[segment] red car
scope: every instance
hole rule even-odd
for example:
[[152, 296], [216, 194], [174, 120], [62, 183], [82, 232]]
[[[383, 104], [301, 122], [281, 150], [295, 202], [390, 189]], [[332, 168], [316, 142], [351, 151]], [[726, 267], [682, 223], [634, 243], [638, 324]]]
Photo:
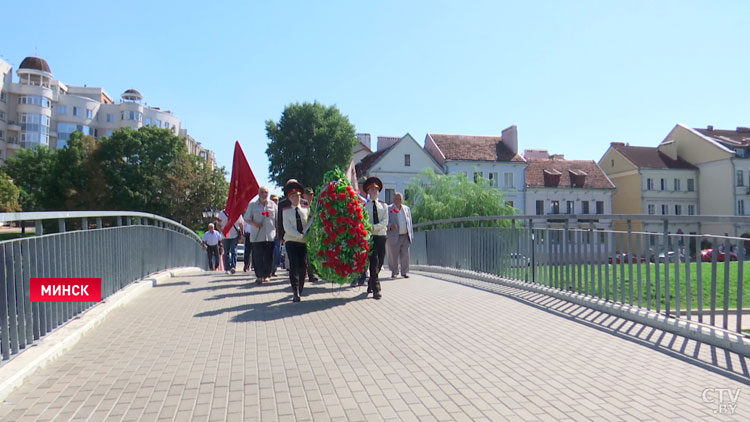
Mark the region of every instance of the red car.
[[[700, 260], [703, 262], [711, 262], [712, 259], [713, 249], [705, 249], [700, 252]], [[724, 262], [726, 259], [726, 255], [724, 251], [717, 251], [717, 262]], [[730, 251], [729, 256], [730, 261], [737, 261], [738, 259], [736, 253]]]
[[[621, 263], [621, 260], [626, 263], [630, 260], [630, 262], [635, 263], [642, 262], [646, 262], [646, 258], [644, 257], [639, 257], [635, 255], [631, 255], [627, 253], [622, 253], [624, 254], [618, 254], [615, 260], [617, 264]], [[612, 264], [613, 260], [612, 257], [609, 257], [609, 264]]]

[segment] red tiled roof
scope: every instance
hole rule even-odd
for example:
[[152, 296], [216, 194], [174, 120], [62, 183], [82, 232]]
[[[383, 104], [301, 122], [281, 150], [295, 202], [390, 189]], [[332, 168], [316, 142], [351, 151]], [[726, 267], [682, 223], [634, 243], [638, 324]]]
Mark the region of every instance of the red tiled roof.
[[[572, 177], [585, 177], [582, 188], [613, 189], [615, 187], [594, 160], [529, 160], [525, 171], [527, 187], [551, 187], [568, 188], [572, 187]], [[559, 173], [559, 183], [555, 186], [549, 186], [551, 180], [555, 182]], [[546, 171], [547, 177], [544, 176]]]
[[654, 147], [627, 146], [627, 145], [613, 143], [611, 147], [619, 152], [639, 168], [683, 169], [697, 169], [697, 167], [691, 164], [680, 157], [676, 160], [674, 160]]
[[750, 128], [742, 127], [738, 127], [737, 130], [700, 129], [693, 129], [705, 136], [710, 137], [730, 148], [742, 147], [746, 147], [750, 146]]
[[501, 137], [492, 136], [455, 135], [435, 134], [427, 134], [432, 138], [448, 160], [489, 161], [524, 162], [526, 161], [520, 154], [515, 153], [502, 142]]

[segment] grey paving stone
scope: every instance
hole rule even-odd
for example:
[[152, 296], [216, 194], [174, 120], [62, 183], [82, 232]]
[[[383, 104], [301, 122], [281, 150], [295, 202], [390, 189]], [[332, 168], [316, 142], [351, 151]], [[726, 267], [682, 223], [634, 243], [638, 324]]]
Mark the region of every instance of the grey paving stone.
[[[350, 420], [628, 420], [697, 420], [713, 418], [712, 408], [700, 399], [704, 388], [741, 388], [741, 397], [750, 397], [747, 359], [615, 318], [573, 307], [563, 302], [474, 281], [417, 274], [408, 279], [383, 280], [384, 298], [380, 302], [363, 298], [361, 291], [322, 284], [308, 285], [302, 303], [291, 303], [284, 271], [270, 283], [257, 286], [244, 276], [216, 274], [184, 277], [191, 284], [157, 287], [118, 310], [59, 359], [39, 371], [36, 377], [13, 393], [0, 407], [0, 420], [41, 419], [72, 420], [80, 416], [95, 420]], [[750, 406], [740, 403], [737, 414], [721, 420], [749, 420]]]

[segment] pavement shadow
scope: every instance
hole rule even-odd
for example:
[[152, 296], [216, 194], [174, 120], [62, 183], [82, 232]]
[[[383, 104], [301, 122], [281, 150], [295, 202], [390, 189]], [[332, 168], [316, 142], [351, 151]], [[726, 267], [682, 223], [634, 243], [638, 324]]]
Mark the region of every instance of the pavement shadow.
[[486, 281], [437, 273], [418, 272], [427, 277], [462, 285], [497, 294], [557, 316], [570, 320], [649, 348], [742, 383], [750, 384], [750, 359], [728, 350], [700, 342], [593, 309], [546, 295]]
[[276, 300], [242, 305], [218, 309], [199, 313], [193, 316], [198, 317], [209, 317], [227, 313], [238, 313], [229, 319], [230, 321], [239, 323], [257, 321], [270, 321], [292, 317], [308, 313], [320, 311], [343, 305], [353, 300], [358, 300], [360, 297], [322, 297], [322, 294], [331, 293], [331, 289], [313, 286], [305, 286], [302, 296], [302, 301], [297, 303], [292, 302], [291, 290], [286, 286], [281, 289], [269, 290], [265, 289], [254, 291], [232, 293], [225, 295], [219, 295], [205, 300], [220, 300], [239, 296], [258, 295], [288, 291], [288, 295]]

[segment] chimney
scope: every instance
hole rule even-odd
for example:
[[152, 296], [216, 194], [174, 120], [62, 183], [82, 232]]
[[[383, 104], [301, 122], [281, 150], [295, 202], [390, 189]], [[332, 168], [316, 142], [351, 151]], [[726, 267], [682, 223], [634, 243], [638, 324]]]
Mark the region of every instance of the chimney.
[[625, 146], [625, 143], [623, 142], [611, 142], [611, 146]]
[[518, 141], [517, 126], [513, 125], [502, 131], [501, 136], [502, 141], [514, 154], [518, 154]]
[[708, 125], [707, 128], [707, 130], [712, 131], [714, 130], [714, 126], [712, 125]]
[[369, 149], [372, 151], [371, 142], [371, 135], [368, 133], [360, 133], [356, 134], [357, 139]]
[[750, 133], [750, 127], [737, 127], [737, 132], [740, 133]]

